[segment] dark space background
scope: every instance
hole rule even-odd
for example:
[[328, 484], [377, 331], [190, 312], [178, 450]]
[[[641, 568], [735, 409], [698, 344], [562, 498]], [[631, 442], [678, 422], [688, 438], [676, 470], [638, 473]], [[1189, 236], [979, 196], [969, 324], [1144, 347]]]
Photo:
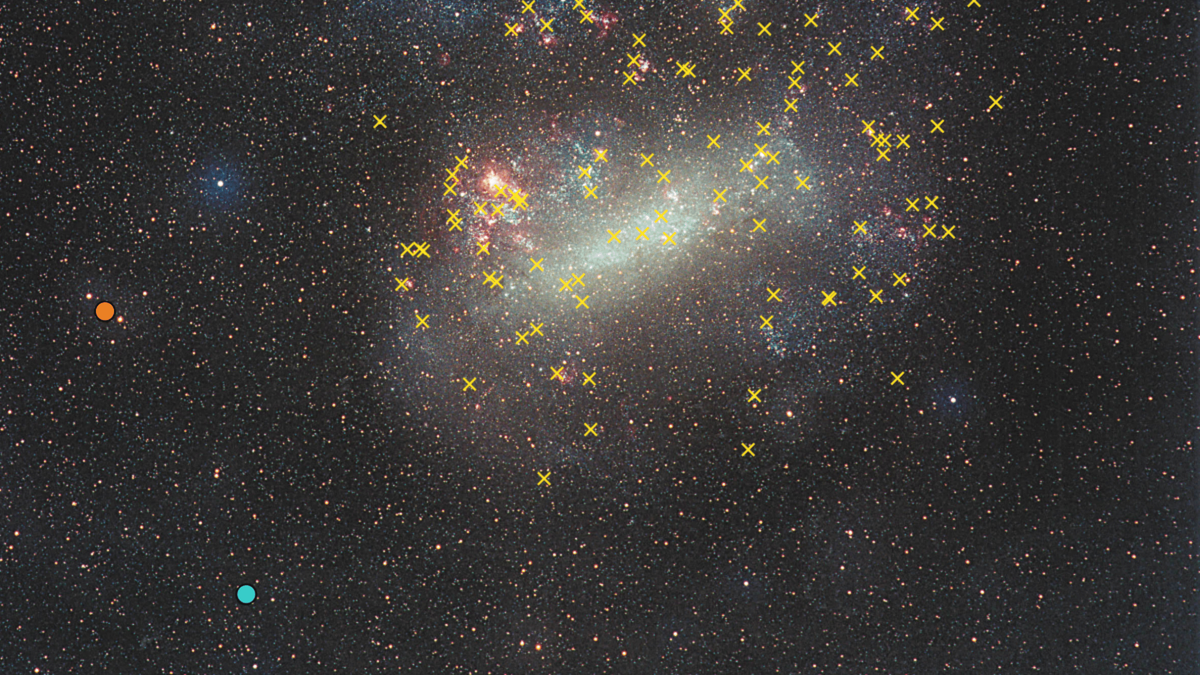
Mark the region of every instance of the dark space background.
[[[719, 3], [587, 3], [593, 24], [565, 1], [537, 0], [536, 17], [555, 20], [550, 36], [514, 2], [32, 3], [0, 9], [4, 327], [0, 357], [0, 671], [7, 673], [1196, 673], [1196, 163], [1195, 4], [933, 2], [908, 21], [902, 2], [744, 3], [721, 36]], [[880, 162], [860, 121], [912, 139]], [[755, 175], [773, 175], [766, 191], [737, 169], [767, 140], [779, 166], [755, 157]], [[497, 180], [530, 196], [524, 211], [491, 191]], [[444, 193], [456, 156], [469, 159], [455, 195]], [[805, 60], [804, 90], [788, 89], [790, 61]], [[935, 195], [940, 207], [906, 213], [904, 199]], [[921, 236], [928, 224], [955, 226], [953, 239]], [[104, 299], [119, 318], [100, 323], [93, 310]], [[696, 78], [677, 78], [676, 60], [696, 63]], [[639, 163], [651, 151], [670, 184]], [[252, 605], [236, 601], [240, 584], [258, 589]], [[404, 255], [413, 242], [429, 243], [429, 258]], [[621, 84], [640, 51], [638, 84]], [[503, 290], [485, 285], [484, 274], [504, 274]], [[546, 327], [518, 345], [530, 321]], [[574, 273], [586, 286], [557, 290]], [[671, 226], [652, 223], [665, 205]]]

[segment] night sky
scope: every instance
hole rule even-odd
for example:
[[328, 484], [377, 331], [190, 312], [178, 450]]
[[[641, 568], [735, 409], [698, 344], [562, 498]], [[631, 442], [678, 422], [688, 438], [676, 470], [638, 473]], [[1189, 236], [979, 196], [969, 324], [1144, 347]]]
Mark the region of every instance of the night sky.
[[1197, 286], [1197, 47], [1194, 3], [808, 2], [432, 2], [350, 0], [340, 3], [28, 3], [0, 10], [0, 178], [5, 297], [0, 362], [0, 673], [279, 673], [666, 674], [1197, 673]]

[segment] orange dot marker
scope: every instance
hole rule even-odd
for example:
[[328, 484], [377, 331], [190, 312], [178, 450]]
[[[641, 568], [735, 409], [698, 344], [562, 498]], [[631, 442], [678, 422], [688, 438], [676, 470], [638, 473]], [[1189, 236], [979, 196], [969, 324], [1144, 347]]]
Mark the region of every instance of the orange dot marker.
[[97, 317], [102, 321], [106, 322], [112, 319], [115, 314], [115, 310], [112, 304], [108, 302], [100, 302], [96, 307], [95, 312]]

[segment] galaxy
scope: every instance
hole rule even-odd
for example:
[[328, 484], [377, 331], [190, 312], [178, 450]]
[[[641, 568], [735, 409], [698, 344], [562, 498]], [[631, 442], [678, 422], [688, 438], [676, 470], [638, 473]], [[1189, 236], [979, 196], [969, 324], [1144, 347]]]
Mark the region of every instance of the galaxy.
[[347, 3], [28, 5], [0, 22], [7, 93], [2, 195], [8, 303], [0, 404], [1, 671], [17, 673], [666, 673], [1197, 672], [1195, 576], [1197, 382], [1195, 6], [1166, 3], [1111, 6], [857, 0], [843, 3], [351, 0]]

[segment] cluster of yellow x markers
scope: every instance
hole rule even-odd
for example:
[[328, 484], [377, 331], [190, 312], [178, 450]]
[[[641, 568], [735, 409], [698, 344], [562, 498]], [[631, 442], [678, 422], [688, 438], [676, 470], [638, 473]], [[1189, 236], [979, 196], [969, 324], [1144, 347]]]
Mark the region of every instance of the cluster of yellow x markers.
[[[778, 165], [780, 151], [769, 150], [770, 138], [760, 144], [757, 137], [771, 136], [771, 122], [757, 122], [756, 151], [749, 159], [739, 159], [741, 167], [737, 174], [749, 172], [756, 182], [751, 190], [770, 190], [771, 175], [756, 173], [755, 162], [759, 159], [766, 160], [763, 166]], [[876, 120], [861, 120], [864, 134], [871, 138], [870, 149], [876, 150], [875, 162], [892, 161], [890, 154], [893, 150], [909, 149], [912, 134], [886, 133], [874, 128]], [[633, 53], [627, 52], [622, 87], [639, 86], [645, 63], [637, 49], [646, 46], [646, 33], [633, 35]], [[600, 200], [592, 170], [596, 163], [609, 163], [608, 149], [593, 149], [594, 155], [587, 166], [577, 165], [583, 200]], [[491, 205], [491, 217], [502, 216], [506, 207], [528, 209], [528, 194], [498, 183], [495, 198], [505, 200]], [[561, 291], [571, 294], [576, 302], [575, 309], [590, 309], [586, 292], [585, 273], [572, 273], [570, 279], [559, 278]], [[636, 229], [638, 233], [634, 241], [650, 240], [649, 230], [661, 223], [661, 245], [674, 247], [676, 232], [669, 229], [668, 210], [655, 210], [656, 218], [650, 227]], [[446, 168], [443, 197], [458, 196], [459, 170], [469, 168], [468, 157], [463, 155], [453, 168]], [[655, 166], [655, 153], [640, 153], [640, 168], [648, 167], [657, 173], [656, 184], [671, 184], [671, 169]], [[798, 90], [803, 93], [806, 60], [792, 60], [787, 91]], [[746, 11], [742, 0], [733, 0], [733, 5], [720, 11], [721, 34], [733, 34], [735, 22], [730, 12]], [[921, 239], [932, 237], [936, 240], [956, 239], [953, 226], [940, 225], [927, 224]], [[533, 13], [541, 24], [539, 33], [554, 32], [553, 19], [537, 17], [534, 0], [520, 0], [524, 7], [521, 13]], [[921, 198], [905, 198], [909, 205], [904, 211], [938, 210], [938, 196], [925, 196], [924, 207], [918, 205]], [[676, 79], [696, 78], [697, 62], [676, 59]], [[543, 324], [530, 322], [528, 331], [515, 331], [517, 344], [528, 344], [529, 336], [542, 336]], [[404, 252], [401, 256], [428, 257], [428, 242], [403, 244]], [[484, 286], [503, 289], [504, 275], [498, 272], [484, 272]], [[584, 8], [584, 0], [575, 0], [575, 9], [580, 15], [580, 23], [595, 23], [593, 12]], [[845, 81], [833, 81], [833, 86], [858, 87], [861, 73], [843, 73]], [[734, 67], [737, 75], [734, 85], [753, 81], [752, 67]], [[460, 210], [447, 209], [449, 230], [461, 230]], [[839, 305], [836, 292], [822, 290], [821, 306], [835, 307]], [[909, 283], [908, 272], [892, 272], [893, 287], [905, 287]], [[759, 330], [772, 330], [774, 314], [759, 314]], [[795, 190], [811, 190], [811, 176], [796, 176]], [[842, 56], [842, 42], [827, 42], [827, 56]], [[721, 149], [721, 134], [707, 135], [707, 149]], [[768, 287], [766, 303], [783, 302], [779, 294], [782, 289]], [[772, 22], [758, 22], [758, 37], [771, 37]], [[820, 13], [807, 14], [804, 28], [819, 27]], [[727, 189], [714, 189], [713, 205], [725, 204]], [[907, 22], [920, 21], [920, 8], [905, 8]], [[931, 120], [930, 134], [944, 134], [944, 120]], [[868, 45], [872, 53], [869, 61], [884, 60], [884, 48]], [[883, 289], [875, 290], [868, 288], [872, 298], [867, 303], [883, 303]], [[867, 282], [866, 267], [855, 267], [852, 279]], [[620, 243], [623, 230], [609, 230], [607, 243]], [[476, 256], [490, 255], [489, 242], [477, 242]], [[945, 31], [942, 18], [931, 17], [930, 31]], [[473, 202], [476, 215], [488, 216], [488, 203]], [[766, 219], [752, 218], [755, 226], [751, 232], [766, 232]], [[582, 433], [586, 436], [597, 436], [598, 423], [587, 423]], [[521, 24], [506, 24], [506, 36], [517, 36], [521, 30]], [[856, 221], [853, 235], [867, 234], [867, 221]], [[475, 378], [462, 377], [464, 392], [475, 391]], [[754, 443], [742, 442], [742, 456], [754, 456]], [[889, 371], [892, 376], [891, 385], [904, 385], [902, 378], [906, 373]], [[417, 329], [428, 329], [428, 316], [417, 313]], [[986, 110], [1002, 109], [1002, 96], [991, 96], [991, 106]], [[748, 389], [750, 403], [760, 402], [761, 389]], [[797, 99], [785, 96], [786, 111], [796, 112]], [[396, 278], [398, 292], [411, 288], [410, 280]], [[530, 273], [542, 270], [543, 259], [531, 259]], [[596, 386], [594, 373], [584, 373], [586, 385]], [[375, 116], [375, 128], [386, 127], [385, 116]], [[551, 379], [563, 379], [562, 368], [553, 368]], [[539, 473], [541, 484], [549, 485], [549, 472]], [[968, 6], [979, 7], [979, 0], [969, 0]]]

